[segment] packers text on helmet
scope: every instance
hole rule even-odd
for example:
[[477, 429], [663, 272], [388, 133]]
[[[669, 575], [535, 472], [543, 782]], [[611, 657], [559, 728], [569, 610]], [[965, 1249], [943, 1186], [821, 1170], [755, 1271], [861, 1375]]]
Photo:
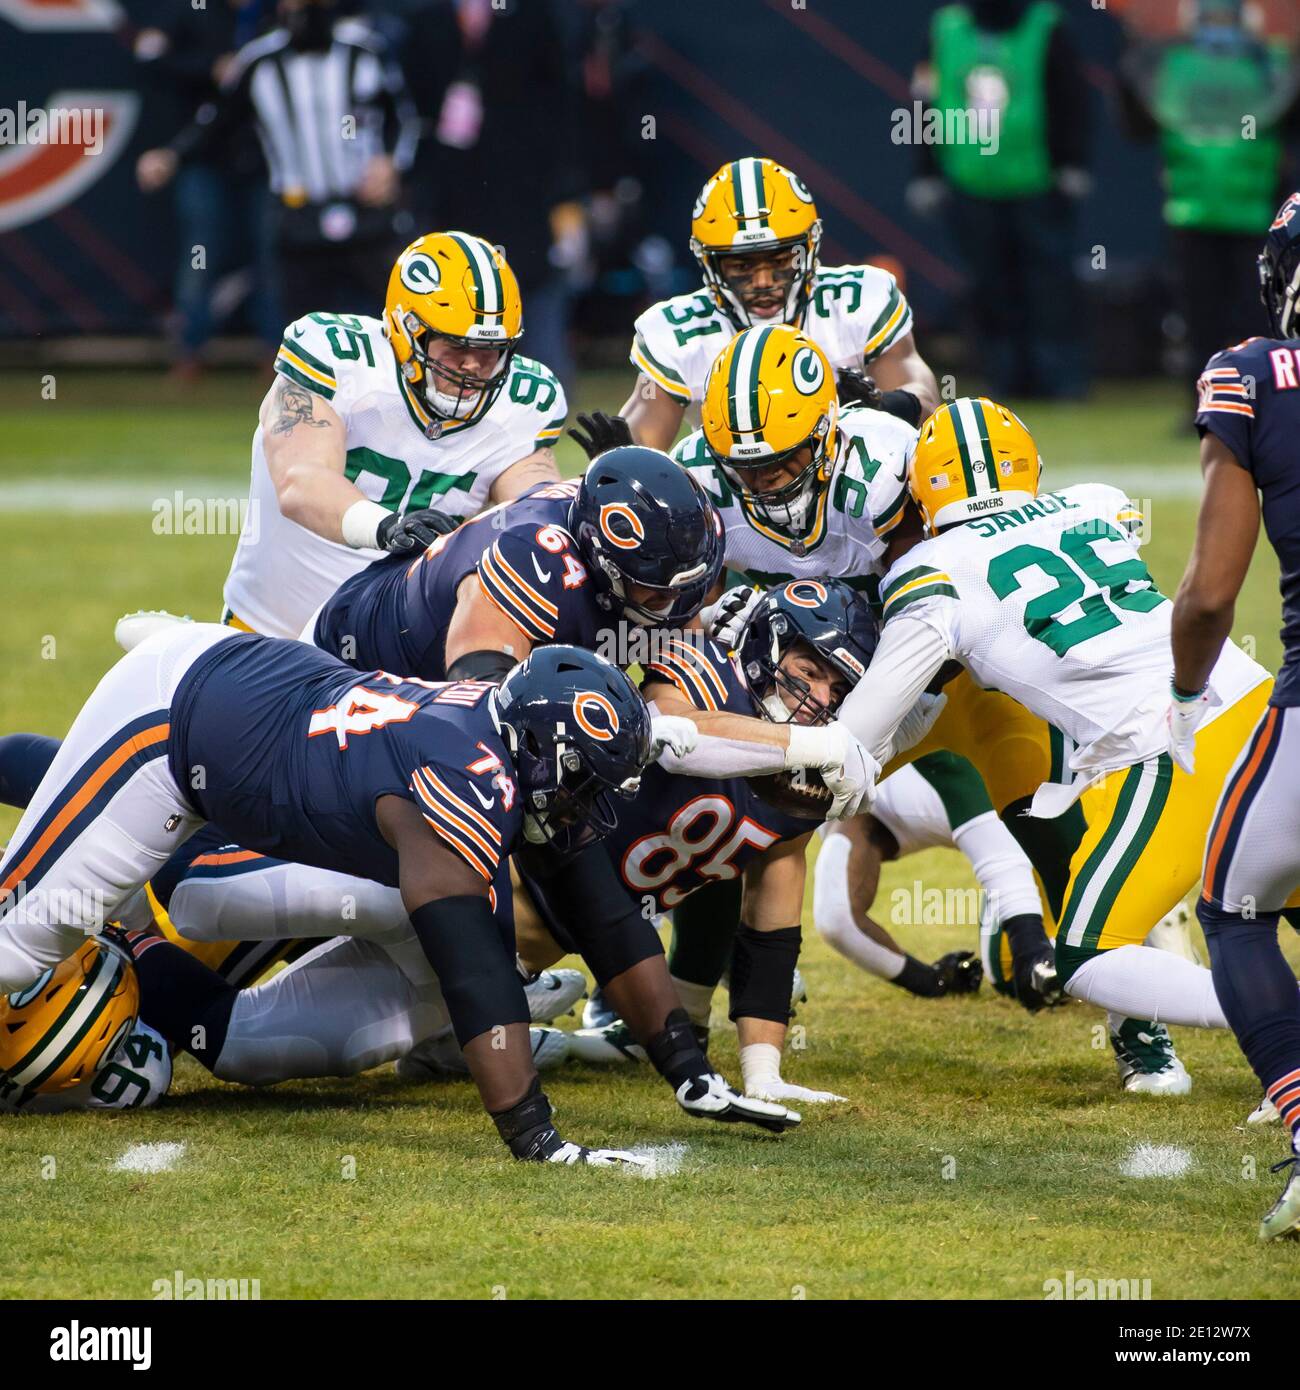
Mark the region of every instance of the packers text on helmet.
[[917, 444], [908, 469], [909, 490], [931, 535], [948, 526], [990, 513], [1017, 508], [1037, 495], [1042, 467], [1038, 449], [1027, 428], [1013, 412], [987, 398], [960, 398], [939, 408], [921, 423]]

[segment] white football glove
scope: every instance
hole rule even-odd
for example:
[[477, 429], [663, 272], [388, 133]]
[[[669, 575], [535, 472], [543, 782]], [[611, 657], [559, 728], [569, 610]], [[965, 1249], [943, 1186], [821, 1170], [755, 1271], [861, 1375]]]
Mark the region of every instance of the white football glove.
[[701, 611], [700, 620], [706, 632], [717, 642], [727, 650], [734, 648], [751, 613], [764, 596], [764, 591], [751, 586], [740, 586], [727, 591], [713, 604], [707, 606]]
[[667, 750], [676, 758], [681, 760], [691, 754], [698, 744], [699, 734], [697, 727], [691, 719], [679, 716], [655, 715], [651, 721], [652, 746], [651, 761], [656, 763]]
[[706, 1073], [683, 1082], [674, 1092], [679, 1104], [690, 1115], [726, 1123], [750, 1123], [779, 1134], [801, 1123], [801, 1114], [774, 1103], [744, 1096], [737, 1092], [718, 1073]]
[[607, 1149], [589, 1149], [563, 1140], [559, 1147], [546, 1154], [544, 1161], [569, 1165], [583, 1164], [589, 1166], [643, 1168], [648, 1166], [648, 1161], [627, 1151]]
[[796, 1101], [817, 1104], [843, 1101], [847, 1098], [834, 1093], [801, 1087], [783, 1081], [780, 1075], [781, 1049], [773, 1044], [757, 1043], [743, 1046], [739, 1055], [746, 1096], [756, 1099], [771, 1102]]
[[1172, 699], [1166, 715], [1168, 752], [1176, 765], [1189, 775], [1193, 774], [1195, 769], [1194, 749], [1196, 732], [1210, 710], [1222, 703], [1219, 697], [1207, 687], [1196, 699], [1184, 701], [1176, 698]]
[[754, 1099], [772, 1102], [795, 1102], [813, 1104], [844, 1102], [847, 1098], [831, 1092], [811, 1089], [788, 1083], [778, 1078], [777, 1080], [758, 1083], [746, 1087], [746, 1095]]
[[838, 734], [842, 741], [835, 759], [817, 767], [834, 799], [827, 817], [831, 820], [848, 819], [869, 808], [875, 797], [876, 782], [881, 767], [867, 749], [844, 724], [831, 724], [826, 731]]

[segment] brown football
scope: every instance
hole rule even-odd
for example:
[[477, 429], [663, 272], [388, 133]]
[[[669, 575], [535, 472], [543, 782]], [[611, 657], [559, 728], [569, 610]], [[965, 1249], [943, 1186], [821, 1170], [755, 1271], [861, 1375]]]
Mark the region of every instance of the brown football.
[[820, 822], [826, 819], [834, 798], [824, 782], [821, 773], [813, 769], [797, 769], [749, 778], [756, 793], [771, 806], [793, 816]]

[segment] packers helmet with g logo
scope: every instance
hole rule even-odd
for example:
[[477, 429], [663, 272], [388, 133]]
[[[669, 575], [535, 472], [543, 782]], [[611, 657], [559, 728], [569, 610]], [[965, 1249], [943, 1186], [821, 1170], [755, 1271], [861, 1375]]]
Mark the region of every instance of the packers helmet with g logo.
[[[389, 277], [383, 325], [404, 379], [419, 392], [435, 416], [468, 424], [483, 418], [506, 382], [510, 362], [522, 334], [522, 304], [517, 281], [502, 252], [479, 237], [456, 231], [424, 235], [401, 253]], [[486, 376], [460, 369], [451, 363], [431, 360], [428, 349], [439, 339], [464, 348], [496, 350], [497, 360]]]
[[777, 540], [815, 543], [824, 531], [830, 470], [836, 454], [838, 406], [836, 378], [822, 348], [800, 330], [788, 325], [749, 328], [737, 335], [715, 361], [707, 379], [701, 413], [705, 443], [729, 483], [736, 488], [751, 522], [760, 532], [773, 527]]
[[134, 967], [125, 952], [102, 936], [86, 941], [74, 954], [47, 971], [29, 988], [0, 999], [0, 1074], [14, 1084], [42, 1094], [66, 1090], [92, 1078], [136, 1024], [141, 997]]
[[[693, 209], [690, 248], [700, 266], [706, 286], [717, 305], [738, 330], [761, 321], [802, 324], [817, 267], [822, 228], [811, 193], [796, 174], [767, 158], [748, 157], [724, 164], [704, 186]], [[774, 299], [770, 312], [757, 312], [746, 300], [742, 276], [723, 274], [723, 258], [766, 256], [774, 252], [788, 253], [788, 263], [783, 265], [766, 297]], [[774, 302], [779, 290], [782, 302]]]
[[1027, 428], [1013, 412], [989, 398], [960, 398], [937, 409], [921, 424], [917, 443], [908, 468], [908, 488], [920, 511], [927, 531], [932, 535], [947, 526], [1023, 505], [1038, 494], [1042, 464], [1038, 449]]

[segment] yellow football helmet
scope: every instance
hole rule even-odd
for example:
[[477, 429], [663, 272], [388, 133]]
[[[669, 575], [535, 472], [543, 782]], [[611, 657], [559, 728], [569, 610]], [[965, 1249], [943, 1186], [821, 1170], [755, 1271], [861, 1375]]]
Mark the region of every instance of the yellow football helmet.
[[821, 347], [796, 327], [781, 325], [751, 327], [738, 334], [716, 360], [706, 381], [701, 420], [706, 445], [728, 481], [738, 490], [751, 524], [785, 542], [816, 543], [824, 527], [829, 474], [837, 450], [837, 385], [831, 365]]
[[102, 937], [88, 939], [75, 953], [45, 973], [27, 989], [0, 999], [0, 1072], [12, 1083], [43, 1093], [65, 1090], [91, 1078], [135, 1025], [140, 1005], [139, 985], [132, 962], [121, 948]]
[[[808, 305], [818, 261], [822, 227], [811, 193], [798, 176], [768, 158], [748, 157], [724, 164], [704, 186], [693, 209], [690, 245], [714, 301], [738, 330], [759, 322], [782, 322], [801, 325]], [[789, 262], [761, 297], [771, 305], [766, 313], [752, 307], [757, 287], [751, 289], [746, 303], [744, 276], [722, 274], [722, 258], [767, 255], [776, 251], [789, 251]]]
[[[425, 235], [406, 247], [390, 273], [383, 324], [405, 382], [418, 389], [429, 409], [438, 417], [468, 424], [483, 417], [505, 384], [510, 360], [522, 335], [522, 303], [517, 281], [502, 252], [479, 237], [456, 231]], [[495, 349], [499, 355], [489, 374], [482, 376], [429, 358], [431, 340], [440, 338], [469, 349]]]
[[993, 512], [1017, 508], [1038, 494], [1042, 463], [1035, 442], [1022, 421], [1007, 408], [984, 397], [958, 399], [935, 410], [922, 424], [908, 471], [909, 490], [922, 515], [927, 531], [932, 535], [947, 526]]

